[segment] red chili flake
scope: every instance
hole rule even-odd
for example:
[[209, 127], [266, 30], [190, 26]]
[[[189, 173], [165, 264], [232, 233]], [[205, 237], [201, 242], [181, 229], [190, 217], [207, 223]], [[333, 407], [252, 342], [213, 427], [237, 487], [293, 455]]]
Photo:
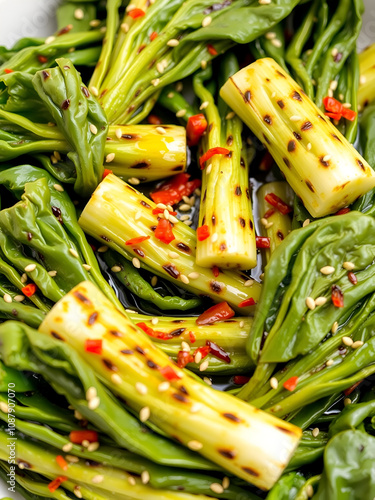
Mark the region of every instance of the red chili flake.
[[37, 287], [35, 284], [31, 283], [22, 288], [22, 292], [25, 296], [29, 297], [33, 296], [36, 292], [37, 291]]
[[141, 237], [137, 237], [127, 240], [125, 243], [125, 245], [129, 246], [130, 245], [136, 245], [145, 241], [151, 238], [149, 237], [151, 236], [139, 236]]
[[233, 310], [228, 304], [227, 302], [220, 302], [222, 303], [216, 304], [208, 309], [199, 316], [196, 320], [196, 324], [201, 325], [206, 325], [213, 324], [216, 322], [231, 318], [236, 315]]
[[183, 196], [189, 196], [193, 193], [195, 189], [201, 187], [201, 180], [199, 179], [190, 180], [190, 175], [186, 173], [180, 173], [173, 177], [169, 180], [165, 182], [159, 187], [158, 191], [151, 193], [151, 197], [155, 203], [163, 203], [167, 205], [173, 205], [177, 203], [183, 199]]
[[189, 117], [186, 129], [188, 144], [190, 146], [196, 146], [199, 142], [200, 139], [206, 130], [208, 125], [206, 118], [203, 114], [197, 114]]
[[190, 343], [193, 344], [196, 342], [196, 337], [194, 333], [190, 331], [189, 330], [189, 335]]
[[335, 215], [343, 215], [350, 212], [351, 211], [350, 208], [345, 208], [341, 209], [334, 214]]
[[162, 376], [169, 381], [179, 380], [180, 378], [176, 372], [169, 366], [165, 366], [159, 370]]
[[331, 296], [332, 302], [334, 306], [339, 308], [344, 307], [344, 296], [342, 291], [339, 286], [335, 285], [332, 286]]
[[352, 271], [348, 272], [348, 278], [350, 282], [354, 285], [356, 285], [358, 282], [357, 276], [352, 272], [350, 272]]
[[143, 322], [139, 322], [141, 323], [136, 323], [136, 327], [137, 326], [143, 330], [148, 336], [164, 340], [169, 340], [173, 338], [171, 334], [159, 331], [157, 331], [150, 327], [145, 323]]
[[344, 394], [346, 397], [350, 395], [363, 381], [364, 380], [360, 380], [348, 388], [344, 391]]
[[216, 147], [210, 149], [200, 157], [199, 161], [200, 163], [200, 168], [203, 169], [205, 165], [206, 164], [204, 163], [217, 154], [226, 155], [230, 153], [230, 150], [220, 147]]
[[284, 382], [283, 386], [286, 390], [290, 391], [294, 391], [296, 389], [298, 382], [298, 378], [297, 376], [293, 376], [288, 379], [288, 380]]
[[53, 493], [60, 487], [62, 483], [68, 480], [69, 479], [65, 476], [60, 476], [56, 478], [48, 484], [48, 488], [51, 493]]
[[177, 360], [177, 364], [179, 368], [185, 368], [188, 363], [192, 363], [194, 361], [194, 357], [188, 352], [184, 351], [179, 351], [178, 353]]
[[202, 226], [197, 228], [196, 232], [198, 241], [203, 241], [209, 237], [210, 235], [210, 231], [208, 225], [204, 225]]
[[214, 342], [207, 340], [206, 342], [206, 346], [210, 347], [210, 354], [223, 361], [228, 364], [232, 361], [228, 353], [222, 348]]
[[61, 36], [68, 33], [73, 29], [73, 25], [71, 24], [68, 25], [62, 28], [61, 29], [57, 34], [56, 36]]
[[6, 68], [4, 70], [6, 74], [9, 74], [14, 72], [14, 70]]
[[332, 119], [339, 121], [341, 119], [342, 115], [338, 113], [327, 113], [326, 111], [325, 115]]
[[346, 119], [350, 121], [354, 121], [356, 118], [357, 114], [358, 113], [350, 109], [343, 107], [342, 116]]
[[103, 179], [110, 174], [113, 174], [113, 171], [109, 169], [104, 169], [103, 176], [102, 174], [102, 179]]
[[328, 96], [323, 99], [323, 103], [326, 110], [332, 113], [337, 113], [341, 114], [343, 108], [342, 103], [341, 103], [334, 98]]
[[38, 55], [37, 57], [39, 62], [43, 64], [47, 63], [48, 62], [48, 58], [47, 57], [42, 55]]
[[193, 354], [193, 358], [195, 358], [196, 354], [199, 352], [201, 355], [201, 359], [204, 359], [210, 353], [211, 349], [210, 347], [206, 345], [207, 346], [202, 346], [196, 349]]
[[165, 219], [160, 219], [154, 233], [155, 237], [164, 243], [168, 244], [175, 239], [175, 237], [172, 231], [172, 227], [171, 222]]
[[247, 383], [250, 379], [251, 378], [247, 376], [237, 375], [233, 377], [233, 383], [237, 385], [243, 385]]
[[56, 461], [60, 468], [65, 471], [68, 470], [68, 464], [64, 458], [63, 456], [59, 455], [57, 456], [56, 457]]
[[147, 118], [148, 123], [152, 125], [160, 125], [162, 124], [162, 120], [156, 115], [152, 114], [149, 114]]
[[263, 218], [267, 219], [271, 217], [273, 214], [274, 216], [275, 211], [274, 209], [270, 209], [264, 214]]
[[254, 299], [250, 297], [251, 298], [246, 299], [238, 304], [238, 307], [243, 307], [252, 306], [256, 304], [255, 300]]
[[145, 12], [141, 9], [137, 8], [134, 8], [128, 12], [128, 15], [133, 19], [135, 19], [146, 16], [145, 15]]
[[207, 49], [210, 55], [214, 56], [218, 55], [218, 53], [214, 46], [210, 44], [207, 44]]
[[151, 42], [152, 41], [155, 40], [157, 38], [158, 34], [157, 32], [153, 31], [150, 35], [149, 37]]
[[85, 344], [85, 351], [88, 352], [101, 355], [102, 353], [102, 339], [86, 339]]
[[274, 160], [271, 154], [267, 151], [263, 157], [259, 165], [259, 170], [267, 172], [269, 171], [274, 163]]
[[268, 237], [261, 237], [257, 236], [256, 239], [256, 247], [259, 248], [270, 248], [270, 238]]
[[98, 442], [99, 438], [98, 439], [98, 434], [96, 431], [92, 430], [77, 430], [75, 431], [71, 431], [69, 435], [69, 441], [74, 444], [82, 444], [83, 441], [87, 441], [91, 443], [94, 442]]
[[328, 113], [324, 113], [332, 119], [340, 120], [342, 117], [350, 121], [354, 121], [358, 113], [345, 107], [338, 101], [332, 97], [326, 97], [323, 99], [323, 103]]
[[288, 214], [292, 211], [292, 207], [291, 207], [283, 201], [283, 200], [273, 193], [270, 193], [265, 196], [265, 201], [277, 209], [278, 211], [284, 215]]
[[[158, 208], [156, 208], [152, 210], [152, 214], [157, 215], [163, 213], [164, 213], [164, 209]], [[174, 216], [177, 215], [177, 212], [173, 211], [169, 211], [169, 215], [170, 214]]]
[[214, 277], [218, 277], [220, 273], [220, 269], [216, 266], [214, 266], [213, 265], [212, 270]]

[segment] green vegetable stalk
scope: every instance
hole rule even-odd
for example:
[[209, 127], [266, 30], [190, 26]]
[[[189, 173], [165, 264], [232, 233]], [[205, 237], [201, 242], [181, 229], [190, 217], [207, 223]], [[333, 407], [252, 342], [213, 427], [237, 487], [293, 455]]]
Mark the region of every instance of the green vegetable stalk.
[[[215, 391], [178, 369], [165, 354], [156, 348], [152, 341], [131, 323], [126, 316], [119, 313], [94, 285], [87, 282], [79, 285], [55, 306], [40, 327], [40, 331], [47, 335], [55, 334], [79, 352], [90, 364], [112, 391], [126, 400], [132, 409], [139, 413], [140, 421], [149, 421], [171, 436], [175, 436], [187, 447], [194, 450], [247, 481], [264, 488], [270, 488], [276, 481], [297, 445], [300, 435], [299, 429], [268, 414], [259, 411], [228, 394]], [[88, 344], [90, 340], [100, 347], [96, 354], [89, 352]], [[100, 398], [96, 403], [100, 406]]]
[[359, 108], [361, 111], [374, 101], [375, 95], [374, 91], [375, 73], [374, 63], [375, 49], [375, 43], [366, 49], [359, 55], [360, 73], [360, 83], [358, 93], [358, 100]]

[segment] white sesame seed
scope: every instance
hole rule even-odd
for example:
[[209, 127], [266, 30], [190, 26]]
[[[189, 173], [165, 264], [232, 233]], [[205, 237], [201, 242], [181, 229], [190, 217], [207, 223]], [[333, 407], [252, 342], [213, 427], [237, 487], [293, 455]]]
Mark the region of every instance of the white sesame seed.
[[143, 422], [147, 421], [150, 417], [150, 411], [149, 407], [145, 407], [140, 410], [140, 412], [139, 417], [141, 421], [142, 422]]
[[158, 387], [158, 391], [161, 392], [166, 392], [170, 387], [170, 383], [167, 381], [163, 382], [161, 382]]
[[177, 92], [182, 92], [183, 88], [183, 83], [180, 81], [176, 83], [175, 88]]
[[352, 402], [353, 401], [349, 398], [345, 398], [343, 402], [344, 406], [347, 406], [351, 404]]
[[277, 36], [275, 32], [267, 32], [265, 35], [266, 39], [271, 40], [275, 38], [277, 37], [275, 36]]
[[167, 220], [169, 220], [169, 212], [166, 208], [163, 213], [164, 218]]
[[245, 322], [244, 321], [240, 321], [239, 326], [241, 328], [243, 328], [245, 324]]
[[140, 382], [138, 382], [135, 384], [135, 388], [139, 394], [144, 395], [146, 395], [148, 391], [147, 386]]
[[89, 445], [87, 447], [87, 451], [92, 452], [96, 451], [96, 449], [97, 451], [100, 445], [99, 442], [91, 442], [93, 443], [89, 443]]
[[99, 483], [103, 482], [104, 478], [104, 476], [102, 475], [97, 475], [92, 478], [92, 482], [95, 484], [99, 484]]
[[334, 360], [333, 359], [329, 359], [328, 361], [327, 359], [326, 366], [328, 367], [333, 365], [334, 364]]
[[188, 277], [186, 275], [182, 274], [180, 274], [180, 279], [183, 283], [188, 284], [190, 283], [188, 282], [190, 282]]
[[195, 204], [196, 199], [195, 196], [193, 196], [188, 200], [188, 204], [190, 204], [192, 206], [196, 205]]
[[201, 275], [197, 272], [193, 272], [189, 274], [188, 277], [188, 278], [193, 279], [198, 279], [200, 276]]
[[345, 108], [349, 108], [347, 109], [351, 108], [352, 104], [351, 106], [351, 103], [345, 102], [347, 103], [343, 103], [342, 106]]
[[294, 115], [290, 117], [290, 120], [294, 122], [296, 122], [302, 120], [302, 118], [301, 117], [297, 115]]
[[164, 72], [164, 66], [162, 62], [160, 62], [156, 64], [156, 68], [157, 70], [160, 74]]
[[164, 128], [160, 126], [156, 127], [155, 129], [157, 132], [158, 133], [162, 135], [165, 135], [166, 133], [166, 132], [165, 128]]
[[73, 492], [76, 497], [81, 499], [82, 497], [83, 499], [83, 496], [80, 490], [80, 488], [77, 484], [74, 488]]
[[252, 279], [248, 279], [248, 280], [244, 282], [244, 286], [247, 287], [249, 287], [253, 285], [254, 284], [254, 280]]
[[76, 258], [79, 258], [79, 254], [78, 253], [75, 249], [71, 248], [70, 247], [69, 251], [72, 256]]
[[207, 67], [207, 62], [206, 60], [202, 60], [200, 64], [202, 69], [206, 69]]
[[356, 349], [364, 345], [364, 342], [362, 341], [355, 341], [357, 342], [353, 342], [352, 346], [351, 344], [352, 349]]
[[160, 79], [158, 78], [151, 80], [152, 85], [156, 87], [157, 86], [160, 84]]
[[183, 205], [179, 206], [179, 210], [182, 211], [187, 211], [191, 210], [191, 206], [188, 204], [181, 204]]
[[311, 297], [307, 297], [305, 303], [306, 301], [306, 305], [310, 310], [314, 310], [316, 306], [315, 303], [314, 299]]
[[28, 276], [27, 277], [26, 273], [23, 273], [20, 279], [21, 283], [23, 283], [23, 284], [27, 282]]
[[282, 42], [278, 39], [274, 38], [276, 39], [271, 40], [272, 45], [273, 45], [278, 48], [282, 47]]
[[310, 150], [312, 149], [312, 145], [313, 144], [309, 143], [307, 145], [307, 150], [311, 151]]
[[341, 92], [339, 95], [339, 99], [342, 101], [343, 101], [345, 97]]
[[199, 351], [195, 354], [194, 361], [197, 365], [198, 364], [200, 363], [202, 359], [202, 355], [200, 351]]
[[57, 158], [53, 155], [51, 156], [50, 157], [52, 164], [54, 164], [58, 163], [58, 162]]
[[189, 226], [193, 224], [193, 221], [191, 220], [187, 220], [183, 222], [185, 225]]
[[310, 484], [309, 483], [306, 487], [305, 491], [308, 498], [312, 498], [314, 494], [314, 490], [312, 485]]
[[73, 455], [66, 455], [65, 458], [69, 463], [77, 463], [79, 462], [79, 458]]
[[267, 219], [263, 217], [263, 218], [260, 219], [260, 223], [264, 226], [267, 226], [268, 225], [268, 221]]
[[90, 387], [86, 392], [86, 397], [87, 401], [89, 401], [94, 398], [97, 397], [97, 391], [95, 387]]
[[150, 480], [150, 475], [148, 471], [147, 470], [143, 470], [141, 474], [141, 480], [143, 484], [148, 484]]
[[82, 444], [83, 447], [87, 448], [89, 446], [90, 442], [91, 441], [86, 440], [83, 440], [81, 444]]
[[171, 259], [175, 259], [179, 258], [179, 254], [175, 252], [171, 251], [169, 253], [168, 251], [168, 255]]
[[344, 262], [342, 267], [347, 270], [350, 271], [351, 271], [355, 268], [355, 264], [351, 262]]
[[111, 267], [111, 271], [115, 273], [116, 273], [120, 272], [122, 268], [120, 267], [122, 266], [116, 265], [115, 265]]
[[129, 27], [128, 23], [122, 23], [121, 25], [121, 29], [125, 34], [128, 33], [129, 29]]
[[334, 334], [337, 332], [338, 328], [338, 323], [336, 320], [331, 328], [331, 333]]
[[176, 112], [176, 117], [181, 117], [185, 116], [185, 115], [187, 111], [186, 109], [182, 109]]
[[100, 24], [100, 20], [98, 19], [94, 19], [90, 21], [89, 24], [92, 27], [98, 27]]
[[177, 218], [172, 215], [169, 214], [169, 221], [173, 223], [174, 224], [176, 224], [180, 221]]
[[204, 101], [200, 106], [200, 108], [198, 109], [202, 110], [206, 109], [209, 105], [209, 102], [208, 101]]
[[208, 368], [209, 364], [209, 360], [208, 359], [204, 361], [200, 364], [199, 369], [202, 372], [206, 370]]
[[218, 233], [215, 232], [212, 236], [211, 238], [211, 242], [214, 243], [218, 240]]
[[334, 91], [337, 89], [338, 85], [338, 81], [336, 80], [332, 80], [330, 83], [330, 89]]
[[94, 124], [90, 124], [90, 128], [89, 126], [91, 132], [92, 132], [93, 135], [96, 135], [98, 133], [98, 129], [97, 128]]
[[320, 272], [325, 275], [329, 275], [335, 272], [335, 268], [332, 266], [325, 266], [320, 269]]
[[89, 89], [92, 95], [94, 95], [96, 98], [99, 94], [99, 92], [97, 88], [93, 86], [92, 85]]
[[140, 180], [138, 178], [134, 177], [130, 178], [129, 178], [127, 182], [133, 185], [138, 185], [140, 184]]
[[330, 89], [328, 89], [328, 97], [333, 97], [334, 94], [332, 90]]
[[360, 78], [359, 82], [360, 82], [361, 85], [364, 85], [366, 83], [367, 79], [365, 75], [361, 75]]
[[7, 303], [11, 303], [12, 302], [12, 298], [9, 294], [5, 293], [3, 296], [3, 300]]
[[324, 305], [327, 301], [327, 298], [323, 297], [317, 297], [319, 298], [315, 299], [315, 305], [318, 306]]
[[25, 272], [31, 272], [35, 270], [36, 268], [36, 264], [30, 264], [28, 265], [24, 268]]
[[107, 162], [105, 163], [111, 163], [115, 158], [115, 153], [109, 153], [106, 157], [105, 161]]
[[235, 113], [232, 111], [231, 111], [228, 113], [227, 114], [225, 118], [226, 120], [230, 120], [234, 118], [235, 117]]
[[212, 21], [212, 20], [211, 16], [206, 16], [202, 21], [202, 27], [206, 27], [210, 25]]
[[210, 173], [212, 169], [212, 164], [209, 164], [207, 168], [206, 167], [205, 171], [207, 175], [210, 174]]
[[122, 132], [121, 128], [117, 128], [115, 132], [115, 134], [117, 138], [117, 139], [121, 139], [122, 137]]
[[175, 95], [174, 92], [170, 92], [167, 94], [167, 98], [172, 99], [174, 96]]
[[322, 160], [324, 162], [329, 162], [331, 159], [331, 155], [325, 155]]
[[158, 203], [156, 206], [156, 208], [159, 208], [164, 210], [168, 207], [166, 205], [162, 203]]
[[100, 401], [99, 397], [94, 397], [96, 398], [92, 398], [88, 403], [88, 407], [90, 410], [94, 410], [98, 408], [100, 404]]
[[270, 385], [272, 389], [277, 389], [278, 387], [278, 381], [276, 377], [272, 377], [270, 380]]
[[320, 432], [319, 427], [318, 429], [317, 427], [313, 429], [312, 432], [313, 437], [317, 437], [318, 436]]
[[74, 11], [74, 15], [75, 19], [80, 20], [82, 20], [84, 17], [84, 13], [83, 9], [79, 8], [78, 8]]
[[97, 251], [100, 253], [104, 253], [108, 251], [108, 246], [106, 245], [102, 245], [104, 246], [100, 246]]
[[45, 43], [45, 44], [49, 44], [53, 42], [55, 39], [55, 37], [54, 36], [50, 36], [46, 38]]
[[158, 281], [158, 277], [157, 276], [153, 276], [151, 280], [151, 286], [154, 287], [156, 286]]
[[181, 347], [184, 352], [190, 352], [191, 348], [189, 344], [187, 342], [183, 341], [182, 340]]
[[128, 483], [133, 486], [137, 485], [136, 484], [136, 481], [134, 477], [133, 476], [129, 476], [128, 479]]
[[111, 381], [116, 385], [120, 385], [122, 383], [122, 379], [121, 378], [117, 373], [113, 373], [111, 376]]
[[57, 271], [56, 270], [52, 270], [48, 272], [48, 275], [52, 277], [55, 277], [57, 275]]
[[83, 416], [82, 415], [79, 411], [75, 410], [74, 413], [74, 417], [78, 420], [83, 420]]
[[137, 211], [134, 217], [135, 222], [136, 221], [138, 220], [142, 217], [142, 213], [141, 211]]
[[170, 39], [167, 43], [167, 45], [171, 47], [175, 47], [179, 45], [179, 41], [176, 39]]
[[83, 264], [82, 267], [86, 270], [88, 271], [91, 270], [91, 266], [87, 264]]
[[271, 98], [275, 98], [276, 96], [276, 92], [274, 91], [273, 93], [272, 91]]
[[331, 53], [333, 57], [336, 57], [338, 53], [338, 49], [337, 48], [333, 48]]
[[202, 407], [201, 403], [193, 403], [190, 409], [191, 414], [192, 413], [196, 413], [200, 411]]
[[159, 321], [160, 320], [156, 317], [155, 317], [151, 319], [151, 323], [154, 325], [157, 325]]
[[230, 479], [228, 477], [224, 477], [222, 483], [222, 487], [223, 485], [224, 490], [229, 488], [230, 484]]
[[303, 223], [303, 225], [301, 226], [305, 227], [310, 224], [310, 219], [306, 219]]
[[0, 402], [0, 411], [4, 413], [9, 413], [9, 409], [8, 405], [4, 402]]
[[188, 449], [189, 448], [195, 451], [201, 450], [203, 448], [203, 444], [198, 441], [194, 440], [187, 442]]
[[212, 386], [212, 382], [210, 378], [207, 377], [203, 377], [203, 380], [207, 385]]
[[70, 442], [66, 443], [66, 444], [62, 446], [62, 451], [67, 452], [71, 451], [73, 447], [73, 443]]
[[344, 336], [343, 335], [342, 340], [341, 338], [343, 344], [349, 347], [353, 345], [353, 341], [350, 337]]
[[[210, 489], [215, 493], [220, 494], [224, 492], [224, 489], [222, 485], [218, 483], [213, 483], [210, 485]], [[259, 2], [263, 1], [264, 2], [266, 0], [259, 0]]]
[[64, 188], [60, 185], [58, 184], [54, 184], [54, 186], [53, 186], [56, 191], [60, 192], [64, 192]]

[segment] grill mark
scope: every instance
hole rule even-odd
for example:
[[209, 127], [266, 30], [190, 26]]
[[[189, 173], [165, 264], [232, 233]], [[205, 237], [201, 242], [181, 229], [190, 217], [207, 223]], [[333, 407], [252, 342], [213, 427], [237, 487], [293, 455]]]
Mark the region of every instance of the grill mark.
[[84, 295], [80, 292], [79, 291], [75, 291], [74, 294], [77, 299], [83, 303], [87, 305], [91, 305], [92, 304], [90, 300]]
[[98, 312], [94, 312], [89, 316], [88, 321], [88, 325], [93, 325], [96, 321], [98, 317]]
[[313, 126], [311, 122], [310, 121], [306, 121], [301, 127], [301, 130], [304, 131], [311, 130], [309, 129], [313, 128]]
[[172, 277], [176, 279], [180, 276], [180, 272], [177, 269], [173, 264], [167, 264], [162, 266], [162, 268]]
[[235, 415], [231, 413], [225, 413], [221, 414], [227, 419], [233, 421], [231, 422], [240, 423], [243, 421], [240, 418]]

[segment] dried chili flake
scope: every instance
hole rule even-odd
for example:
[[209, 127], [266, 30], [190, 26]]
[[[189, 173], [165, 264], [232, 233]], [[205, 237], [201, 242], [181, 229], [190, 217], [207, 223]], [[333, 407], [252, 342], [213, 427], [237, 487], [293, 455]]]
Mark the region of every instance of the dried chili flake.
[[56, 478], [48, 484], [48, 488], [51, 493], [53, 493], [60, 487], [62, 483], [68, 480], [69, 479], [65, 476], [60, 476]]
[[[164, 213], [164, 209], [160, 208], [156, 208], [152, 210], [152, 214], [157, 215], [163, 213]], [[178, 215], [176, 211], [169, 211], [169, 215], [170, 214], [174, 216]]]
[[66, 460], [65, 460], [63, 456], [59, 455], [57, 456], [56, 457], [56, 461], [58, 465], [61, 469], [65, 471], [68, 470], [68, 464]]
[[280, 213], [284, 215], [288, 214], [292, 212], [292, 208], [279, 197], [273, 193], [270, 193], [265, 196], [265, 201], [277, 209]]
[[6, 68], [4, 70], [6, 74], [9, 74], [14, 72], [14, 70]]
[[172, 179], [165, 182], [159, 187], [158, 191], [155, 191], [150, 195], [155, 203], [162, 203], [166, 205], [173, 205], [177, 203], [182, 200], [184, 196], [190, 196], [195, 190], [201, 186], [201, 180], [199, 179], [190, 180], [190, 175], [186, 173], [180, 173], [173, 177]]
[[243, 385], [247, 383], [250, 379], [250, 377], [246, 376], [239, 375], [235, 375], [233, 378], [233, 383], [237, 385]]
[[267, 172], [269, 171], [274, 163], [274, 160], [271, 154], [267, 151], [263, 157], [259, 165], [259, 170]]
[[88, 352], [101, 355], [102, 353], [102, 339], [86, 339], [85, 344], [85, 351]]
[[150, 35], [149, 37], [151, 42], [152, 41], [155, 40], [157, 38], [158, 34], [157, 32], [153, 31]]
[[142, 17], [144, 17], [146, 13], [142, 9], [136, 8], [134, 8], [128, 12], [128, 14], [132, 19], [136, 19]]
[[284, 382], [283, 386], [286, 390], [290, 391], [294, 391], [296, 389], [298, 382], [298, 378], [297, 376], [293, 376], [288, 379], [288, 380]]
[[179, 351], [178, 353], [177, 360], [177, 364], [179, 368], [185, 368], [188, 363], [192, 363], [194, 361], [194, 357], [188, 352], [184, 351]]
[[198, 227], [196, 231], [197, 233], [197, 237], [198, 241], [203, 241], [209, 237], [210, 235], [210, 231], [208, 225], [204, 225], [199, 227]]
[[218, 277], [220, 273], [220, 269], [216, 266], [214, 266], [213, 265], [212, 270], [214, 277]]
[[203, 169], [205, 165], [206, 160], [207, 161], [214, 156], [219, 154], [222, 155], [226, 155], [230, 153], [230, 152], [231, 151], [226, 148], [219, 147], [215, 147], [210, 149], [200, 157], [199, 161], [200, 163], [200, 168]]
[[83, 441], [87, 441], [91, 443], [94, 442], [98, 442], [99, 438], [98, 439], [98, 434], [96, 431], [92, 430], [79, 430], [75, 431], [71, 431], [69, 435], [69, 441], [74, 444], [82, 444]]
[[155, 237], [164, 243], [168, 244], [175, 239], [170, 221], [169, 221], [165, 219], [160, 219], [156, 228], [154, 232]]
[[259, 248], [270, 248], [270, 238], [268, 237], [261, 237], [257, 236], [256, 239], [256, 247]]
[[43, 64], [46, 64], [48, 62], [48, 58], [47, 57], [42, 55], [38, 55], [37, 57], [39, 62]]
[[271, 217], [273, 214], [274, 216], [275, 210], [273, 209], [269, 209], [263, 216], [263, 218], [267, 219]]
[[159, 370], [161, 374], [166, 380], [170, 381], [179, 380], [180, 378], [178, 374], [169, 366], [165, 366]]
[[210, 55], [214, 56], [218, 55], [218, 53], [214, 46], [211, 44], [207, 44], [207, 49]]
[[141, 236], [137, 237], [130, 239], [125, 242], [125, 245], [129, 246], [132, 245], [136, 245], [145, 241], [151, 238], [149, 237], [151, 236]]
[[157, 115], [151, 114], [147, 116], [147, 122], [152, 125], [161, 125], [162, 123], [162, 121]]
[[246, 299], [238, 304], [238, 307], [246, 307], [255, 305], [256, 303], [254, 299], [250, 297], [251, 298]]
[[194, 344], [196, 341], [196, 337], [194, 333], [190, 331], [189, 332], [189, 339], [191, 344]]
[[344, 296], [342, 291], [339, 286], [335, 285], [333, 285], [331, 291], [331, 296], [332, 302], [334, 306], [339, 308], [344, 307]]
[[206, 130], [208, 125], [206, 118], [203, 114], [197, 114], [189, 117], [186, 129], [188, 144], [190, 146], [196, 146]]
[[214, 342], [207, 340], [206, 342], [206, 346], [210, 347], [210, 354], [223, 361], [228, 364], [232, 361], [228, 353], [221, 347]]
[[350, 208], [346, 207], [347, 208], [343, 208], [336, 212], [334, 215], [343, 215], [350, 212], [351, 211]]
[[223, 302], [214, 305], [204, 312], [195, 320], [198, 325], [206, 325], [213, 324], [216, 322], [231, 318], [236, 315], [232, 308], [229, 306], [227, 302]]
[[33, 296], [36, 292], [37, 290], [37, 286], [33, 283], [31, 283], [22, 288], [22, 292], [25, 296], [29, 297]]
[[104, 169], [103, 176], [102, 174], [102, 179], [103, 179], [110, 174], [113, 174], [113, 171], [109, 169]]
[[344, 394], [346, 397], [350, 395], [363, 381], [364, 380], [360, 380], [348, 388], [344, 391]]

